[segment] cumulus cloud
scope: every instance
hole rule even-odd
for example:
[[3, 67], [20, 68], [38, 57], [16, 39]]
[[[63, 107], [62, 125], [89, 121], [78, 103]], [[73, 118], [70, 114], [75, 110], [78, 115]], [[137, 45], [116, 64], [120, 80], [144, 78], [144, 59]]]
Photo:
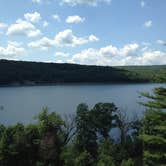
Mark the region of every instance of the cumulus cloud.
[[0, 56], [5, 56], [5, 58], [8, 58], [10, 56], [16, 56], [23, 55], [25, 53], [25, 49], [22, 47], [20, 46], [23, 44], [13, 41], [8, 41], [8, 45], [5, 47], [0, 46]]
[[43, 22], [43, 27], [46, 27], [50, 24], [46, 21]]
[[85, 20], [85, 18], [83, 18], [77, 15], [72, 15], [74, 16], [68, 16], [66, 19], [66, 23], [72, 24], [75, 23], [75, 24], [79, 23], [83, 23]]
[[67, 29], [63, 31], [58, 33], [55, 37], [55, 41], [56, 45], [61, 46], [73, 47], [84, 44], [91, 42], [95, 42], [99, 40], [98, 39], [96, 36], [92, 35], [91, 35], [88, 37], [78, 37], [74, 35], [71, 29]]
[[156, 43], [162, 45], [166, 46], [166, 41], [161, 40], [157, 40]]
[[128, 44], [124, 46], [124, 47], [119, 50], [119, 54], [122, 56], [134, 55], [137, 50], [139, 47], [140, 46], [136, 43], [132, 43], [134, 44]]
[[140, 57], [136, 58], [138, 59], [138, 63], [142, 65], [152, 65], [156, 64], [158, 65], [165, 64], [166, 62], [166, 53], [161, 51], [157, 51], [159, 50], [155, 51], [149, 51], [143, 52], [143, 53]]
[[55, 37], [55, 42], [58, 46], [62, 46], [73, 47], [87, 43], [87, 39], [86, 39], [82, 37], [76, 37], [73, 33], [71, 29], [67, 29], [63, 31], [58, 33]]
[[50, 39], [45, 37], [39, 40], [35, 41], [32, 42], [28, 44], [28, 46], [36, 48], [43, 50], [47, 50], [51, 47], [53, 46], [60, 47], [76, 47], [76, 46], [85, 44], [91, 42], [97, 42], [99, 40], [96, 36], [92, 35], [91, 35], [87, 37], [78, 37], [74, 35], [71, 29], [67, 29], [65, 30], [60, 32], [56, 34], [56, 35], [54, 39]]
[[105, 3], [110, 4], [112, 0], [61, 0], [61, 2], [60, 0], [61, 4], [68, 4], [72, 6], [81, 5], [85, 5], [96, 6], [100, 3]]
[[161, 51], [155, 50], [146, 50], [142, 51], [142, 49], [138, 44], [134, 43], [130, 44], [128, 44], [122, 47], [123, 48], [118, 48], [114, 46], [110, 45], [97, 49], [92, 48], [86, 49], [82, 51], [79, 53], [73, 55], [72, 58], [68, 59], [67, 62], [72, 63], [84, 64], [95, 65], [106, 65], [110, 66], [125, 65], [151, 65], [158, 64], [158, 65], [166, 63], [166, 53]]
[[37, 41], [31, 42], [27, 45], [30, 47], [37, 48], [41, 50], [47, 50], [54, 45], [54, 41], [46, 37], [43, 37], [43, 38]]
[[27, 21], [21, 19], [17, 19], [19, 20], [16, 20], [16, 23], [9, 26], [6, 34], [9, 35], [18, 35], [30, 37], [35, 37], [41, 35], [41, 34], [40, 30], [35, 27], [34, 25]]
[[53, 19], [59, 22], [61, 21], [61, 19], [59, 15], [57, 14], [55, 14], [51, 17], [53, 17]]
[[65, 57], [65, 58], [69, 56], [71, 54], [67, 53], [61, 52], [56, 52], [55, 55], [57, 57]]
[[36, 12], [32, 13], [28, 13], [24, 14], [24, 18], [28, 21], [33, 22], [31, 23], [36, 23], [40, 21], [42, 19], [40, 13]]
[[152, 20], [149, 20], [144, 23], [144, 27], [148, 28], [152, 27]]
[[99, 38], [94, 35], [90, 35], [89, 38], [90, 43], [91, 42], [95, 42], [99, 41]]

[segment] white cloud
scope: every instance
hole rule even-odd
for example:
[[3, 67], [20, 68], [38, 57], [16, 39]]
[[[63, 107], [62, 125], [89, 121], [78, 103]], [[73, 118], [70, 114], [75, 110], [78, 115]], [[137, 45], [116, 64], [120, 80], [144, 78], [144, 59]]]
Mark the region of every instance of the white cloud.
[[[59, 3], [60, 5], [67, 4], [71, 6], [82, 5], [96, 6], [100, 3], [103, 3], [110, 4], [112, 0], [56, 0], [60, 2]], [[32, 0], [33, 4], [34, 3], [40, 4], [46, 2], [50, 3], [50, 2], [54, 0]]]
[[81, 45], [87, 43], [87, 40], [84, 38], [80, 37], [76, 37], [73, 33], [71, 29], [67, 29], [63, 31], [58, 33], [55, 37], [55, 43], [59, 46], [76, 47], [74, 46]]
[[90, 35], [89, 38], [90, 43], [91, 42], [95, 42], [99, 41], [99, 38], [94, 35]]
[[28, 13], [24, 14], [24, 18], [28, 21], [33, 22], [31, 23], [36, 23], [40, 21], [42, 19], [40, 13], [36, 12], [32, 13]]
[[18, 47], [22, 46], [23, 43], [21, 42], [12, 41], [8, 41], [8, 44], [13, 46]]
[[162, 45], [166, 46], [166, 42], [162, 40], [157, 40], [156, 43]]
[[67, 53], [61, 52], [56, 52], [55, 55], [57, 57], [65, 57], [65, 58], [69, 56], [71, 54]]
[[105, 3], [110, 4], [112, 0], [61, 0], [61, 2], [60, 0], [61, 4], [68, 4], [72, 6], [81, 5], [85, 5], [96, 6], [100, 3]]
[[6, 23], [0, 22], [0, 29], [4, 29], [7, 28], [8, 25]]
[[[58, 33], [55, 37], [55, 41], [56, 45], [61, 46], [66, 46], [73, 47], [84, 44], [91, 42], [95, 42], [97, 40], [94, 40], [94, 38], [97, 39], [99, 39], [93, 35], [92, 37], [92, 35], [87, 38], [85, 37], [78, 37], [74, 35], [71, 29], [67, 29], [63, 31]], [[92, 39], [93, 37], [93, 41]]]
[[144, 27], [148, 28], [152, 27], [152, 20], [149, 20], [144, 23]]
[[50, 3], [57, 0], [32, 0], [33, 3], [40, 4], [52, 4]]
[[32, 0], [33, 3], [41, 3], [43, 1], [41, 0]]
[[37, 41], [31, 42], [27, 45], [30, 47], [36, 48], [42, 50], [47, 50], [54, 45], [54, 41], [50, 39], [46, 38], [48, 37], [43, 37], [43, 38]]
[[8, 41], [8, 43], [7, 47], [4, 47], [0, 46], [0, 56], [6, 56], [4, 57], [12, 56], [16, 56], [23, 55], [25, 52], [25, 50], [22, 46], [21, 48], [21, 43], [20, 43], [13, 41]]
[[141, 3], [141, 7], [144, 8], [146, 4], [145, 1], [142, 0]]
[[46, 21], [43, 22], [43, 27], [46, 27], [50, 24]]
[[148, 49], [142, 50], [138, 44], [134, 43], [130, 44], [127, 44], [121, 48], [118, 48], [114, 46], [110, 45], [97, 49], [92, 48], [86, 49], [82, 51], [79, 53], [73, 55], [72, 58], [69, 59], [65, 62], [82, 64], [95, 65], [106, 65], [110, 66], [125, 65], [151, 65], [158, 64], [158, 65], [166, 63], [166, 52], [164, 52], [156, 50], [152, 50]]
[[9, 26], [6, 34], [9, 35], [20, 35], [30, 37], [35, 37], [41, 35], [41, 34], [40, 30], [35, 27], [34, 25], [27, 21], [21, 20], [23, 19], [18, 19], [15, 24], [13, 24]]
[[74, 16], [68, 16], [66, 19], [66, 23], [72, 24], [75, 23], [75, 24], [79, 23], [83, 23], [85, 20], [85, 18], [83, 18], [77, 15], [72, 15]]
[[59, 22], [61, 21], [60, 16], [57, 14], [55, 14], [51, 17], [53, 17], [53, 19]]
[[54, 39], [50, 39], [45, 37], [39, 40], [35, 41], [32, 42], [28, 44], [28, 46], [36, 48], [43, 50], [47, 50], [52, 47], [54, 46], [55, 47], [74, 47], [85, 44], [91, 42], [97, 42], [99, 40], [96, 36], [92, 35], [91, 35], [87, 37], [78, 37], [74, 35], [71, 29], [67, 29], [65, 30], [60, 32], [56, 34], [55, 38]]
[[55, 63], [63, 63], [63, 60], [56, 60]]
[[100, 54], [101, 54], [105, 57], [112, 55], [113, 56], [117, 55], [119, 52], [119, 50], [115, 47], [111, 45], [104, 47], [100, 49]]
[[6, 23], [0, 22], [0, 35], [5, 33], [5, 31], [8, 26]]
[[119, 50], [119, 54], [123, 56], [126, 56], [135, 54], [135, 53], [139, 47], [140, 46], [136, 43], [132, 43], [134, 44], [127, 44], [122, 48]]
[[137, 63], [141, 65], [161, 65], [166, 63], [166, 53], [161, 51], [157, 51], [159, 50], [155, 51], [145, 51], [141, 56], [137, 58]]

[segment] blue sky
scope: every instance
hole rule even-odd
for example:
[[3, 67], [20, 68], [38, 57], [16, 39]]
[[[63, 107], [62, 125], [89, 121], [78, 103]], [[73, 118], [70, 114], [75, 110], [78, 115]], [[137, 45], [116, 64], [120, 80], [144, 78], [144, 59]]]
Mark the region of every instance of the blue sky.
[[31, 61], [86, 64], [116, 66], [117, 65], [143, 65], [166, 64], [166, 34], [165, 36], [166, 22], [165, 16], [166, 14], [166, 1], [162, 0], [18, 0], [0, 0], [0, 59], [7, 59]]

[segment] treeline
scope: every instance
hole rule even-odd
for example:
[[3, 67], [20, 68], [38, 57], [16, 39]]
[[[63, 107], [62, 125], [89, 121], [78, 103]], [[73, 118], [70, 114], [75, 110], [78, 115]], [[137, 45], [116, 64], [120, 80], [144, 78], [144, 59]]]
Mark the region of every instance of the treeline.
[[150, 78], [148, 79], [152, 81], [150, 82], [154, 82], [165, 83], [166, 81], [166, 65], [155, 65], [151, 66], [128, 66], [118, 67], [118, 68], [126, 70], [133, 73], [134, 75], [134, 73], [138, 74], [141, 78]]
[[[137, 118], [130, 120], [121, 112], [118, 109], [113, 103], [98, 103], [90, 110], [86, 104], [79, 104], [75, 116], [62, 117], [54, 112], [50, 113], [46, 107], [36, 118], [35, 124], [25, 125], [19, 123], [13, 126], [0, 126], [0, 165], [3, 166], [165, 166], [166, 164], [166, 89], [162, 88], [156, 88], [153, 94], [143, 93], [143, 96], [148, 98], [148, 103], [141, 103], [147, 108], [143, 118], [141, 120]], [[115, 129], [119, 131], [120, 136], [115, 139], [113, 139], [110, 133]]]
[[163, 73], [159, 73], [157, 76], [153, 77], [151, 75], [158, 73], [154, 70], [150, 70], [150, 73], [145, 71], [144, 72], [131, 70], [127, 68], [124, 69], [120, 68], [113, 67], [91, 66], [84, 65], [68, 64], [47, 63], [35, 62], [13, 61], [4, 60], [0, 60], [0, 86], [7, 85], [27, 85], [44, 84], [67, 83], [87, 83], [91, 82], [100, 83], [100, 82], [105, 83], [130, 83], [137, 82], [135, 83], [144, 82], [166, 82], [165, 76], [166, 72], [166, 68], [163, 68]]

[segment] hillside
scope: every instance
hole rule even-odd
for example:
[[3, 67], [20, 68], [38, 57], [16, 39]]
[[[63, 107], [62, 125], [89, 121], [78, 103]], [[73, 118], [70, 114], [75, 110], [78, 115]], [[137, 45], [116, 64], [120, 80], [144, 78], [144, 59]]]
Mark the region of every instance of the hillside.
[[94, 82], [101, 83], [99, 82], [106, 83], [114, 83], [116, 82], [121, 83], [144, 82], [164, 82], [165, 81], [166, 66], [136, 67], [114, 67], [92, 66], [83, 65], [69, 64], [47, 63], [36, 62], [14, 61], [0, 60], [0, 86], [9, 85], [29, 85], [44, 84], [67, 83], [77, 83]]
[[166, 65], [154, 65], [150, 66], [128, 66], [118, 67], [118, 68], [126, 70], [130, 72], [139, 74], [140, 76], [140, 77], [144, 78], [148, 78], [153, 82], [164, 82], [165, 84], [166, 80]]

